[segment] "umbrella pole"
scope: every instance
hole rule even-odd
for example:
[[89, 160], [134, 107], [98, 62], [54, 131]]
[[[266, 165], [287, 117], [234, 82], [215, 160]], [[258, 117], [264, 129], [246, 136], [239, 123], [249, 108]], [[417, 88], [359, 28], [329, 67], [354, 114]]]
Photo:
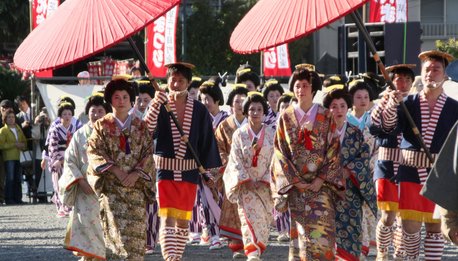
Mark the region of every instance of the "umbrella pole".
[[[181, 126], [178, 121], [176, 116], [171, 109], [168, 103], [164, 103], [165, 107], [177, 128], [181, 136], [181, 140], [185, 142], [193, 157], [198, 167], [198, 170], [206, 182], [210, 178], [206, 175], [206, 171], [202, 165], [198, 157], [196, 152], [189, 141], [188, 137], [185, 134]], [[142, 68], [147, 74], [153, 86], [156, 91], [162, 91], [153, 76], [146, 64], [146, 63], [139, 50], [133, 41], [131, 37], [129, 37], [128, 40], [138, 59]]]
[[[381, 61], [380, 57], [377, 52], [374, 44], [372, 40], [369, 35], [369, 34], [361, 20], [361, 18], [356, 11], [351, 13], [356, 25], [362, 34], [372, 54], [374, 59], [377, 64], [387, 83], [390, 89], [395, 90], [396, 89], [389, 76], [382, 61]], [[431, 164], [433, 164], [434, 160], [429, 150], [423, 140], [418, 129], [409, 112], [406, 106], [401, 100], [400, 105], [405, 114], [406, 117], [412, 130], [420, 144], [422, 148], [426, 154]]]

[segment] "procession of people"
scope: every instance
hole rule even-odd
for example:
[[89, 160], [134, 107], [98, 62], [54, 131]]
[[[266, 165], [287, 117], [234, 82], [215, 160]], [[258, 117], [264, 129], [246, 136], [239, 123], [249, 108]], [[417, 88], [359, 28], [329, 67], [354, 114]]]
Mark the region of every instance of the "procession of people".
[[[419, 54], [421, 65], [421, 86], [412, 86], [415, 76], [412, 64], [393, 64], [387, 68], [394, 90], [387, 85], [381, 95], [363, 78], [348, 79], [338, 75], [322, 76], [309, 64], [297, 64], [285, 89], [276, 78], [263, 81], [250, 65], [243, 65], [237, 70], [235, 83], [229, 85], [224, 77], [214, 76], [205, 81], [193, 76], [194, 64], [178, 62], [167, 65], [167, 87], [157, 89], [155, 79], [138, 87], [137, 97], [134, 85], [124, 77], [114, 77], [101, 92], [94, 92], [87, 100], [84, 112], [89, 121], [84, 125], [75, 116], [75, 104], [71, 97], [61, 97], [57, 107], [58, 117], [50, 125], [43, 151], [41, 166], [50, 170], [55, 193], [52, 198], [59, 219], [69, 217], [63, 246], [84, 260], [142, 260], [160, 246], [163, 260], [182, 260], [186, 248], [196, 244], [207, 245], [210, 252], [229, 247], [234, 259], [262, 260], [264, 252], [269, 249], [269, 236], [273, 228], [279, 233], [278, 241], [289, 242], [289, 253], [283, 260], [364, 260], [372, 246], [379, 260], [419, 260], [422, 244], [424, 260], [441, 260], [445, 239], [458, 243], [456, 192], [447, 198], [448, 191], [439, 189], [446, 184], [450, 190], [456, 190], [458, 102], [444, 93], [443, 85], [447, 78], [445, 70], [453, 58], [448, 53], [432, 50]], [[1, 101], [3, 126], [0, 130], [0, 146], [6, 178], [0, 194], [7, 204], [20, 204], [20, 177], [16, 176], [21, 151], [26, 151], [30, 114], [25, 106], [18, 123], [10, 101]], [[411, 128], [406, 111], [418, 128]], [[231, 88], [225, 100], [222, 88]], [[318, 92], [324, 93], [321, 102], [315, 99]], [[219, 107], [225, 104], [230, 107], [227, 111]], [[420, 232], [424, 224], [424, 240]]]

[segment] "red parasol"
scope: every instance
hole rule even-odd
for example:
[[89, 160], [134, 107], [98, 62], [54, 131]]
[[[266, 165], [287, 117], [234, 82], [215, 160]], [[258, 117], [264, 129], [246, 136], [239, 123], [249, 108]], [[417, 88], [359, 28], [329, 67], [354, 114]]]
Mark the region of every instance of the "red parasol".
[[348, 14], [361, 6], [369, 0], [291, 0], [287, 1], [283, 0], [260, 0], [243, 18], [234, 30], [230, 39], [230, 45], [234, 52], [241, 53], [252, 53], [261, 51], [281, 44], [290, 42], [327, 25]]
[[37, 71], [48, 69], [55, 69], [84, 59], [96, 53], [114, 45], [134, 34], [176, 5], [180, 3], [180, 0], [67, 0], [48, 18], [27, 36], [17, 50], [14, 56], [14, 62], [17, 67], [24, 70]]

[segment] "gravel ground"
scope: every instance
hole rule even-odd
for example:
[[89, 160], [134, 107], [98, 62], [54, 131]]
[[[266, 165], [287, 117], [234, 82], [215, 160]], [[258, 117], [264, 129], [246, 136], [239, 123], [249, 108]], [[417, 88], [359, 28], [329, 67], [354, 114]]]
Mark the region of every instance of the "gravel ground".
[[[78, 260], [70, 252], [62, 248], [63, 241], [67, 219], [60, 219], [55, 217], [55, 207], [51, 204], [26, 204], [18, 206], [0, 206], [0, 260], [28, 260]], [[227, 248], [209, 252], [208, 247], [200, 246], [187, 246], [184, 258], [185, 261], [216, 260], [232, 260], [231, 251]], [[272, 241], [277, 236], [273, 233], [265, 254], [263, 256], [263, 260], [287, 260], [287, 255], [288, 249], [286, 244]], [[458, 248], [447, 243], [444, 255], [443, 260], [458, 260]], [[157, 248], [154, 254], [146, 257], [145, 260], [162, 260], [159, 248]], [[367, 260], [374, 260], [375, 257], [373, 248]]]

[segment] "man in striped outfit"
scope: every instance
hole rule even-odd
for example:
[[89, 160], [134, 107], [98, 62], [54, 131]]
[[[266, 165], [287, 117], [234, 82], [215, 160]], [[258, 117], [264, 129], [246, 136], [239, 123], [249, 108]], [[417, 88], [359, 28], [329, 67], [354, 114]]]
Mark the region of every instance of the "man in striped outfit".
[[[397, 174], [400, 160], [400, 153], [399, 144], [402, 137], [400, 133], [394, 135], [384, 132], [381, 126], [381, 113], [388, 100], [389, 95], [382, 95], [382, 98], [371, 114], [371, 123], [370, 130], [371, 134], [375, 136], [378, 147], [378, 157], [374, 169], [374, 179], [376, 184], [377, 196], [377, 205], [381, 215], [376, 228], [377, 250], [377, 260], [388, 260], [388, 248], [393, 242], [393, 237], [395, 238], [394, 243], [395, 251], [394, 256], [399, 255], [402, 232], [401, 227], [396, 227], [395, 221], [398, 211], [399, 200], [398, 197], [398, 186], [395, 179]], [[401, 92], [405, 98], [408, 95], [415, 77], [412, 69], [416, 64], [398, 64], [387, 67], [386, 70], [390, 73], [390, 77], [397, 91]]]
[[[153, 133], [156, 146], [154, 153], [154, 158], [157, 176], [157, 193], [159, 208], [159, 215], [161, 219], [160, 240], [162, 255], [165, 260], [181, 260], [189, 233], [189, 221], [192, 215], [192, 210], [195, 202], [197, 185], [200, 181], [200, 176], [197, 165], [190, 150], [184, 141], [188, 140], [191, 144], [205, 169], [210, 169], [220, 167], [221, 163], [215, 138], [213, 132], [211, 117], [204, 105], [188, 95], [187, 88], [191, 83], [193, 65], [186, 63], [175, 63], [167, 65], [168, 88], [171, 92], [167, 95], [164, 91], [157, 91], [145, 118], [149, 130]], [[183, 138], [172, 120], [165, 106], [166, 101], [184, 132]]]
[[[440, 231], [440, 220], [433, 217], [435, 204], [419, 194], [433, 163], [429, 161], [425, 153], [421, 148], [420, 144], [409, 125], [402, 108], [398, 105], [403, 99], [402, 93], [398, 91], [392, 91], [382, 114], [382, 125], [385, 132], [392, 133], [402, 133], [401, 150], [401, 156], [397, 179], [399, 183], [399, 213], [402, 220], [402, 247], [404, 251], [399, 258], [403, 260], [418, 260], [421, 237], [420, 232], [422, 223], [425, 223], [426, 235], [424, 240], [425, 260], [440, 260], [443, 252], [444, 239]], [[404, 102], [418, 129], [425, 142], [426, 146], [434, 157], [439, 151], [444, 143], [448, 133], [458, 119], [458, 102], [448, 97], [443, 91], [443, 83], [446, 79], [445, 68], [452, 59], [451, 55], [438, 51], [433, 50], [421, 53], [419, 57], [422, 62], [421, 78], [424, 88], [420, 93], [404, 98]]]

